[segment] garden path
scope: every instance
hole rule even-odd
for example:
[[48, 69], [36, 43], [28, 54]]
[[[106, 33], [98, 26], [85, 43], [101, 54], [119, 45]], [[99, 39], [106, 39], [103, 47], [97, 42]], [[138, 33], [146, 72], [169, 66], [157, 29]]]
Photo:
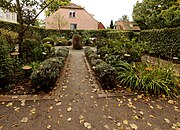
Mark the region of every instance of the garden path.
[[83, 50], [76, 50], [70, 49], [70, 59], [67, 67], [65, 76], [64, 81], [60, 86], [62, 86], [60, 91], [61, 91], [59, 96], [52, 100], [26, 101], [0, 102], [0, 130], [44, 130], [48, 129], [57, 130], [84, 130], [88, 129], [95, 130], [132, 130], [132, 128], [140, 130], [167, 130], [171, 128], [175, 124], [180, 123], [180, 117], [178, 105], [180, 103], [179, 99], [175, 101], [173, 100], [166, 101], [153, 98], [150, 100], [147, 98], [143, 98], [143, 96], [139, 95], [132, 97], [124, 97], [102, 98], [98, 98], [97, 93], [93, 90], [94, 83], [84, 60]]

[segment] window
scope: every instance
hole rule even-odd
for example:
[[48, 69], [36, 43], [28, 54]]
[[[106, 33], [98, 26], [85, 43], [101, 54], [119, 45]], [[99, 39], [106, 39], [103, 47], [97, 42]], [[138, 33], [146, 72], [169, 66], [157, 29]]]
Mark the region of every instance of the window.
[[12, 13], [12, 20], [15, 20], [15, 13]]
[[8, 11], [6, 11], [6, 18], [9, 19], [10, 19], [10, 12]]
[[74, 10], [70, 10], [69, 13], [69, 17], [74, 18], [76, 17], [75, 11]]
[[4, 13], [2, 9], [0, 9], [0, 17], [4, 17]]
[[77, 29], [77, 24], [70, 24], [70, 28], [71, 30], [76, 29]]

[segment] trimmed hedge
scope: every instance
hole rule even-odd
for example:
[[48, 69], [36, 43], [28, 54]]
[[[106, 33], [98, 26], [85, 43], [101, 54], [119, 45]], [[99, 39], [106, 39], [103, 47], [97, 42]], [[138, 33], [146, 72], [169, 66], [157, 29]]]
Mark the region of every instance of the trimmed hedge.
[[[123, 37], [127, 37], [125, 38], [131, 39], [135, 37], [135, 33], [131, 31], [109, 31], [111, 32], [107, 32], [107, 37], [111, 39], [121, 39]], [[136, 32], [136, 34], [137, 34], [137, 33]]]
[[111, 89], [115, 88], [116, 84], [115, 86], [115, 74], [116, 76], [115, 68], [103, 61], [104, 60], [99, 59], [99, 57], [94, 51], [89, 48], [91, 47], [87, 47], [85, 50], [85, 55], [88, 61], [91, 66], [91, 67], [94, 71], [97, 78], [100, 83], [102, 88], [105, 89]]
[[[67, 39], [71, 39], [73, 35], [75, 32], [74, 30], [60, 30], [46, 29], [37, 27], [33, 27], [31, 26], [26, 33], [26, 38], [33, 37], [34, 37], [34, 38], [39, 36], [42, 39], [46, 37], [49, 37], [53, 35], [62, 36], [66, 37]], [[106, 35], [109, 30], [76, 30], [76, 33], [80, 34], [81, 35], [83, 31], [88, 31], [92, 37], [96, 37], [101, 38], [101, 37], [105, 37], [108, 35]], [[8, 30], [11, 31], [17, 32], [19, 28], [18, 29], [18, 24], [14, 23], [7, 22], [1, 21], [0, 22], [0, 28], [3, 28]]]
[[[69, 50], [67, 49], [60, 49], [57, 51], [57, 55], [53, 55], [57, 57], [53, 57], [48, 59], [43, 62], [42, 63], [39, 67], [40, 68], [35, 69], [31, 75], [31, 77], [30, 77], [32, 82], [32, 86], [33, 85], [35, 89], [39, 89], [45, 92], [48, 92], [53, 89], [54, 86], [59, 76], [59, 74], [64, 65], [65, 58], [69, 55], [68, 54]], [[66, 52], [65, 55], [60, 55], [59, 52], [63, 53], [62, 52], [62, 51]]]
[[145, 30], [140, 32], [140, 40], [143, 41], [149, 42], [149, 46], [150, 46], [152, 51], [149, 52], [149, 54], [155, 55], [155, 56], [167, 59], [173, 59], [173, 57], [178, 57], [178, 61], [180, 61], [180, 28], [167, 28], [169, 29], [165, 29]]

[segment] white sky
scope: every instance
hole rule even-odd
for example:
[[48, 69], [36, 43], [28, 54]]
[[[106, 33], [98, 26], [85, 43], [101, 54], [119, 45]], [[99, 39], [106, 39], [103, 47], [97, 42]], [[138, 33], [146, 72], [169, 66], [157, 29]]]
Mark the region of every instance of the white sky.
[[[86, 8], [84, 9], [89, 12], [89, 13], [94, 15], [94, 18], [100, 22], [102, 22], [106, 27], [110, 25], [111, 20], [115, 21], [114, 22], [120, 18], [124, 15], [128, 15], [129, 19], [132, 20], [132, 16], [133, 6], [134, 5], [136, 4], [137, 0], [71, 0], [71, 2], [81, 6]], [[139, 0], [140, 2], [143, 0]]]

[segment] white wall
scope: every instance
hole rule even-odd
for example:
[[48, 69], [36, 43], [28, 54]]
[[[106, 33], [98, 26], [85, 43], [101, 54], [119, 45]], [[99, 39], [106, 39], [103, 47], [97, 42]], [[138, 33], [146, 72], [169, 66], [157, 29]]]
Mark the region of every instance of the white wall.
[[0, 19], [1, 21], [5, 21], [15, 23], [17, 23], [17, 15], [18, 14], [7, 11], [5, 11], [0, 8]]

